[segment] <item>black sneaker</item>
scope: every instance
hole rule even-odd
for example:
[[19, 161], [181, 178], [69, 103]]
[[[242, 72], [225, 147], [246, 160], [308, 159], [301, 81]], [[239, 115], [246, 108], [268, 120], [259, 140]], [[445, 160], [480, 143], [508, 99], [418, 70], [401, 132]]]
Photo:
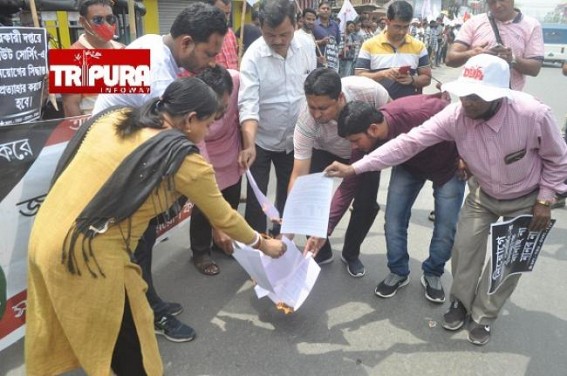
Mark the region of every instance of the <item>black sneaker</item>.
[[196, 333], [193, 328], [189, 326], [184, 324], [177, 319], [173, 316], [169, 314], [165, 314], [157, 318], [154, 322], [155, 329], [155, 333], [165, 336], [165, 338], [173, 342], [187, 342], [192, 340], [196, 337]]
[[475, 322], [471, 319], [469, 326], [469, 333], [468, 340], [472, 343], [476, 345], [480, 346], [484, 345], [489, 342], [491, 334], [491, 329], [490, 325], [482, 325]]
[[183, 312], [183, 307], [181, 304], [173, 302], [167, 302], [166, 305], [165, 309], [165, 313], [175, 316], [176, 316]]
[[398, 289], [405, 286], [409, 283], [409, 276], [400, 276], [393, 273], [389, 273], [387, 277], [379, 284], [377, 286], [375, 290], [375, 294], [380, 297], [385, 298], [389, 298], [395, 295]]
[[452, 301], [448, 311], [444, 314], [443, 318], [444, 320], [442, 324], [443, 328], [451, 331], [455, 331], [460, 329], [464, 324], [466, 317], [467, 313], [465, 308], [463, 304], [458, 300], [456, 299]]
[[350, 261], [346, 260], [341, 254], [341, 259], [346, 265], [347, 272], [353, 277], [358, 278], [363, 277], [365, 274], [365, 268], [362, 262], [361, 262], [359, 258], [355, 258], [357, 259]]
[[434, 303], [441, 303], [445, 302], [445, 294], [441, 282], [440, 277], [432, 275], [427, 275], [423, 274], [421, 278], [421, 282], [425, 290], [425, 295], [426, 299]]
[[319, 265], [324, 265], [330, 263], [334, 260], [334, 256], [332, 251], [327, 251], [329, 252], [320, 252], [316, 255], [314, 259], [315, 261]]

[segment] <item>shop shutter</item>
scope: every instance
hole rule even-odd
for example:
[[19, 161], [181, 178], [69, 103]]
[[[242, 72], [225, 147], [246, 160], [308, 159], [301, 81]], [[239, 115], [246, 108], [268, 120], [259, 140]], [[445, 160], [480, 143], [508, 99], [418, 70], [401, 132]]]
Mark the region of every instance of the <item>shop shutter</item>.
[[168, 34], [170, 30], [172, 24], [175, 19], [180, 12], [187, 7], [191, 3], [196, 1], [194, 0], [158, 0], [159, 22], [160, 35]]

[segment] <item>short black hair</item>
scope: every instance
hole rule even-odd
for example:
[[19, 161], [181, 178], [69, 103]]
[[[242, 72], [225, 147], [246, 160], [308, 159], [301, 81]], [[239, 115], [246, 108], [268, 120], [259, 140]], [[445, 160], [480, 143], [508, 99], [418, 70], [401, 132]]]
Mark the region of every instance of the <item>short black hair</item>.
[[302, 14], [302, 15], [304, 18], [307, 13], [309, 13], [316, 15], [314, 16], [317, 17], [317, 13], [316, 12], [313, 8], [304, 8]]
[[296, 26], [296, 15], [295, 4], [287, 0], [264, 0], [260, 3], [259, 10], [259, 16], [260, 26], [264, 26], [265, 23], [269, 28], [274, 28], [280, 25], [284, 22], [286, 17], [288, 17], [292, 25]]
[[321, 67], [314, 70], [308, 75], [304, 83], [304, 89], [305, 95], [326, 96], [336, 100], [339, 96], [342, 90], [342, 85], [340, 76], [334, 69]]
[[387, 17], [389, 21], [396, 19], [409, 22], [413, 19], [413, 8], [411, 4], [404, 0], [399, 0], [390, 4], [387, 10]]
[[382, 113], [369, 103], [360, 101], [353, 101], [346, 104], [342, 111], [340, 113], [338, 119], [338, 135], [343, 138], [360, 133], [366, 133], [372, 123], [383, 123], [384, 117]]
[[229, 95], [231, 95], [233, 88], [233, 83], [232, 78], [230, 74], [227, 69], [220, 65], [216, 65], [213, 67], [209, 67], [204, 70], [196, 76], [210, 86], [220, 98], [226, 93]]
[[84, 0], [80, 2], [79, 7], [79, 14], [84, 17], [86, 17], [88, 13], [88, 8], [93, 5], [99, 5], [97, 4], [108, 6], [112, 9], [114, 5], [114, 1], [110, 0]]
[[228, 28], [225, 14], [218, 8], [202, 2], [194, 2], [187, 6], [176, 18], [171, 26], [170, 33], [174, 39], [182, 35], [189, 35], [197, 43], [207, 42], [212, 34], [217, 33], [224, 36], [227, 32]]

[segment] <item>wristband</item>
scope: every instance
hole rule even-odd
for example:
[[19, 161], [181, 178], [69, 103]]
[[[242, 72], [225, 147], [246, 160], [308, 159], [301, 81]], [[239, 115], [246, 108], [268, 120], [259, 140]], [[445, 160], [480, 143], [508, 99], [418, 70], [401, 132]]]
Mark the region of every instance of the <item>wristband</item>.
[[259, 233], [257, 232], [255, 232], [255, 236], [253, 241], [247, 245], [255, 249], [259, 249], [261, 242], [261, 237]]
[[536, 199], [536, 204], [538, 204], [544, 206], [549, 207], [551, 206], [551, 202], [547, 200], [542, 200], [538, 199], [537, 201]]

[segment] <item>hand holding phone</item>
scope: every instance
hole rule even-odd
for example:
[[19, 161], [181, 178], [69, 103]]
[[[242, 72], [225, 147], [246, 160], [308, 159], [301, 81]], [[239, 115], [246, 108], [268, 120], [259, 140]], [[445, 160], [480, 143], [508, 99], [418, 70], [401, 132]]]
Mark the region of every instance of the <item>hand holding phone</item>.
[[405, 75], [410, 73], [410, 68], [412, 67], [408, 65], [406, 66], [400, 66], [398, 70], [399, 74], [403, 74]]

